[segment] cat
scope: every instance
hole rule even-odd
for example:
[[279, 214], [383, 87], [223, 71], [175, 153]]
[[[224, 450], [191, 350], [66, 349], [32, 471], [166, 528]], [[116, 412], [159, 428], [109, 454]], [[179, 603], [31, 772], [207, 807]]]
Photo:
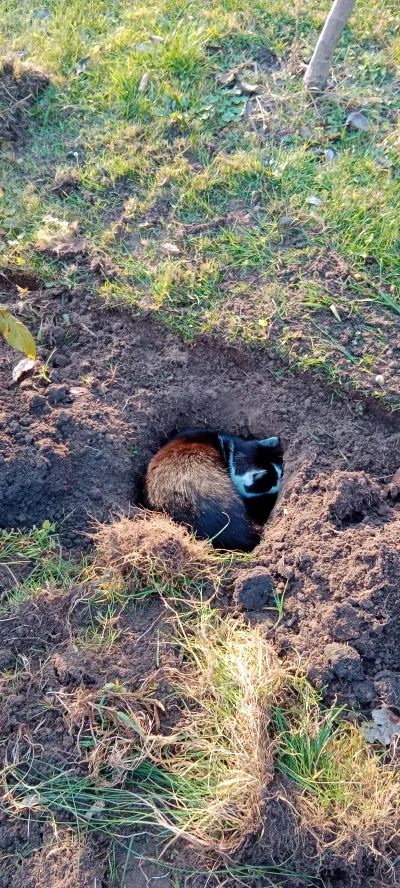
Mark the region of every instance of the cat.
[[144, 488], [144, 504], [149, 509], [164, 512], [177, 522], [188, 526], [201, 539], [210, 539], [216, 548], [251, 551], [260, 539], [263, 525], [267, 520], [276, 501], [283, 472], [283, 453], [279, 438], [273, 437], [262, 440], [245, 440], [237, 437], [210, 431], [190, 430], [179, 434], [161, 448], [148, 465]]

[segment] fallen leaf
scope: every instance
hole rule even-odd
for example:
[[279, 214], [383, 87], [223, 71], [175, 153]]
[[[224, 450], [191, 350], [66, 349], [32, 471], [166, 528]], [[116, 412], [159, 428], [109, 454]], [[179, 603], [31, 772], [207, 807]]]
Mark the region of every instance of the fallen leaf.
[[341, 318], [337, 309], [335, 305], [331, 303], [330, 308], [330, 309], [335, 318], [340, 322], [341, 322]]
[[349, 113], [346, 119], [345, 125], [350, 126], [357, 130], [368, 131], [370, 130], [371, 126], [367, 117], [361, 112], [355, 111]]
[[150, 34], [150, 39], [154, 42], [160, 44], [164, 44], [166, 39], [158, 35], [152, 34], [151, 36]]
[[260, 84], [250, 84], [245, 81], [238, 78], [237, 81], [239, 86], [242, 93], [249, 95], [256, 95], [260, 90]]
[[227, 86], [235, 82], [237, 73], [237, 69], [233, 69], [223, 74], [219, 75], [217, 79], [219, 84], [223, 86]]
[[19, 361], [17, 365], [15, 365], [12, 371], [12, 378], [15, 383], [23, 376], [33, 368], [35, 364], [35, 360], [31, 358], [24, 358]]
[[76, 386], [70, 388], [70, 394], [74, 397], [79, 397], [87, 394], [88, 390], [87, 388], [83, 387]]
[[162, 249], [166, 252], [173, 254], [178, 254], [181, 252], [180, 248], [176, 245], [172, 243], [168, 242], [164, 242], [162, 245]]
[[322, 206], [323, 202], [323, 200], [316, 196], [312, 195], [306, 198], [306, 202], [307, 204], [317, 206], [317, 207]]
[[144, 93], [148, 89], [149, 83], [149, 74], [147, 71], [142, 77], [138, 89], [139, 93]]
[[100, 813], [104, 810], [106, 804], [103, 799], [97, 799], [83, 815], [86, 819], [91, 820], [95, 814]]
[[372, 743], [377, 741], [386, 746], [389, 746], [394, 738], [400, 734], [400, 720], [390, 709], [386, 708], [376, 709], [372, 710], [372, 721], [361, 725], [361, 730], [365, 738], [368, 742]]
[[87, 55], [87, 56], [81, 59], [76, 65], [76, 74], [80, 74], [85, 72], [88, 66], [88, 63], [90, 59], [90, 55]]
[[5, 307], [0, 306], [0, 332], [12, 347], [25, 353], [28, 358], [36, 359], [36, 345], [31, 334], [25, 325], [10, 314]]
[[265, 319], [260, 319], [258, 322], [259, 325], [263, 328], [264, 328], [268, 327], [269, 321]]
[[25, 808], [25, 807], [30, 808], [34, 807], [40, 804], [41, 799], [39, 794], [35, 792], [26, 796], [18, 803], [18, 807]]

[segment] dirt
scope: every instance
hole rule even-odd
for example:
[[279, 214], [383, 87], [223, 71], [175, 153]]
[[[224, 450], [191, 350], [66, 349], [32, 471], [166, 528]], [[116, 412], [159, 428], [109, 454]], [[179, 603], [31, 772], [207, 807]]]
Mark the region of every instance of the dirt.
[[[400, 418], [359, 394], [341, 396], [306, 375], [295, 375], [271, 351], [222, 344], [220, 338], [200, 337], [189, 346], [157, 323], [149, 311], [138, 318], [120, 309], [100, 309], [98, 298], [83, 289], [46, 288], [22, 271], [1, 278], [8, 305], [39, 339], [39, 359], [33, 374], [15, 385], [10, 372], [20, 357], [0, 343], [1, 424], [0, 429], [0, 527], [29, 527], [48, 519], [56, 522], [66, 548], [89, 549], [94, 523], [131, 512], [139, 494], [146, 463], [171, 431], [198, 426], [264, 438], [279, 433], [285, 450], [284, 485], [273, 516], [250, 565], [238, 564], [235, 588], [225, 595], [224, 607], [245, 607], [252, 622], [262, 622], [283, 658], [300, 655], [314, 684], [323, 689], [326, 700], [337, 699], [365, 711], [380, 701], [400, 707], [399, 600], [400, 566], [400, 501], [393, 477], [400, 464]], [[0, 669], [12, 672], [17, 662], [25, 666], [15, 687], [2, 693], [2, 752], [10, 761], [27, 753], [32, 742], [41, 746], [41, 756], [52, 766], [66, 764], [81, 773], [76, 751], [77, 725], [67, 725], [61, 707], [42, 708], [54, 691], [93, 693], [115, 679], [135, 689], [156, 667], [156, 633], [164, 621], [163, 605], [155, 597], [142, 608], [124, 613], [123, 632], [110, 653], [107, 647], [77, 646], [71, 639], [92, 627], [84, 601], [87, 589], [77, 588], [67, 593], [45, 594], [24, 605], [15, 619], [0, 622]], [[77, 859], [72, 839], [68, 855], [47, 849], [50, 838], [32, 816], [29, 837], [32, 867], [23, 858], [27, 835], [24, 821], [4, 823], [4, 841], [13, 854], [0, 872], [0, 886], [75, 885], [108, 888], [110, 881], [104, 848], [94, 836], [82, 855], [79, 876], [72, 876]], [[299, 845], [277, 787], [276, 819], [287, 817], [276, 844], [276, 860], [296, 854], [289, 867], [316, 875], [318, 868], [304, 863], [317, 855], [307, 834]], [[350, 864], [342, 856], [325, 860], [323, 874], [327, 886], [382, 885], [369, 857]], [[268, 861], [270, 852], [259, 838], [243, 852], [252, 862]], [[283, 599], [282, 619], [271, 608], [271, 585]], [[143, 873], [137, 868], [127, 885], [140, 885]], [[30, 289], [22, 301], [16, 285]], [[181, 552], [178, 532], [174, 557]], [[385, 884], [397, 884], [393, 874]], [[204, 884], [198, 876], [194, 888]]]
[[29, 111], [42, 93], [46, 90], [50, 83], [50, 79], [45, 72], [28, 64], [20, 62], [16, 57], [0, 58], [0, 139], [16, 140], [20, 143], [29, 125]]

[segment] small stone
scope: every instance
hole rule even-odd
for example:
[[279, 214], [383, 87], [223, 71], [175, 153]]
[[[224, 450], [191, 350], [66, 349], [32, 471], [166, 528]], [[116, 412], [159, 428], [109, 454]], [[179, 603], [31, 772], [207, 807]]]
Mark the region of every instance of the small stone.
[[292, 225], [295, 221], [295, 217], [293, 216], [288, 215], [283, 217], [279, 220], [279, 227], [287, 227]]
[[1, 671], [5, 670], [9, 668], [13, 665], [15, 657], [14, 656], [9, 648], [0, 648], [0, 669]]
[[299, 131], [301, 136], [305, 139], [307, 139], [307, 140], [311, 138], [312, 134], [311, 130], [307, 127], [306, 126], [302, 126]]
[[274, 585], [271, 577], [265, 569], [261, 567], [256, 567], [239, 574], [234, 584], [234, 598], [235, 604], [242, 607], [246, 610], [261, 610], [271, 598], [274, 587]]
[[346, 120], [345, 125], [350, 126], [355, 129], [363, 131], [369, 131], [371, 127], [370, 123], [367, 117], [361, 112], [355, 111], [349, 113]]
[[362, 681], [364, 676], [360, 654], [354, 648], [349, 645], [334, 643], [326, 645], [324, 652], [328, 660], [329, 664], [338, 678], [349, 681]]
[[41, 415], [49, 413], [49, 409], [46, 400], [44, 396], [38, 394], [34, 394], [29, 400], [28, 405], [28, 410], [31, 415]]
[[31, 425], [32, 421], [31, 417], [29, 416], [22, 416], [19, 420], [19, 425], [23, 427], [27, 427]]
[[90, 497], [95, 500], [97, 500], [97, 501], [102, 499], [102, 493], [100, 489], [101, 488], [93, 487], [90, 491]]
[[375, 381], [378, 385], [383, 386], [385, 382], [385, 379], [383, 375], [382, 374], [379, 374], [375, 376]]
[[50, 404], [54, 406], [64, 401], [67, 395], [68, 391], [66, 387], [61, 385], [50, 385], [47, 391], [47, 397]]

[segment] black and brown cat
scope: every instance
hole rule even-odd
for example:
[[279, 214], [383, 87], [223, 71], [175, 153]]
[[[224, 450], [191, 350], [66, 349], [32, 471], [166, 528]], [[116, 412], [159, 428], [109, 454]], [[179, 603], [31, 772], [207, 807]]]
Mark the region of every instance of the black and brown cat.
[[237, 437], [210, 431], [191, 430], [180, 433], [158, 451], [149, 463], [145, 480], [145, 504], [148, 508], [166, 513], [176, 521], [190, 527], [200, 539], [210, 539], [215, 547], [250, 551], [259, 541], [263, 525], [268, 518], [276, 501], [283, 472], [283, 454], [279, 439], [272, 437], [262, 440], [245, 440]]

